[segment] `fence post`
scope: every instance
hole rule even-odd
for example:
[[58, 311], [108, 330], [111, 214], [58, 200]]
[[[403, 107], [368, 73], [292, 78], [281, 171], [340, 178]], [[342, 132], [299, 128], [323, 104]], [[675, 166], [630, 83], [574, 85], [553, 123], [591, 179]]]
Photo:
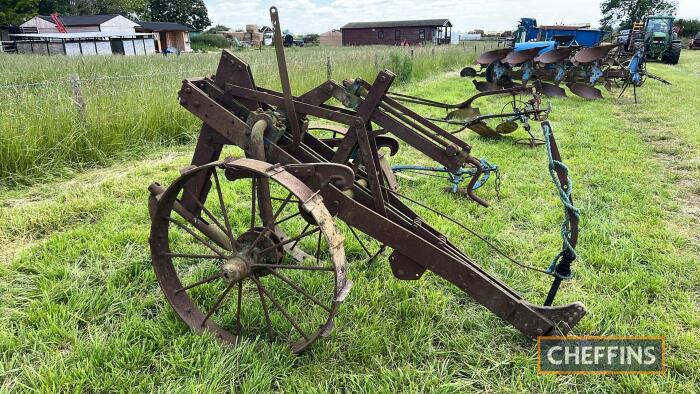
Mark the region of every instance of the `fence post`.
[[435, 49], [433, 48], [431, 48], [431, 57], [434, 57], [435, 55]]
[[374, 56], [374, 62], [375, 68], [378, 72], [380, 69], [380, 68], [378, 56], [379, 56], [377, 51], [376, 53], [375, 51]]
[[412, 49], [410, 50], [411, 58], [415, 57], [414, 56], [414, 50]]
[[331, 80], [332, 78], [332, 68], [331, 57], [327, 55], [326, 64], [327, 80]]
[[81, 88], [81, 84], [79, 75], [73, 74], [69, 76], [71, 85], [73, 100], [78, 110], [81, 120], [85, 120], [85, 104]]

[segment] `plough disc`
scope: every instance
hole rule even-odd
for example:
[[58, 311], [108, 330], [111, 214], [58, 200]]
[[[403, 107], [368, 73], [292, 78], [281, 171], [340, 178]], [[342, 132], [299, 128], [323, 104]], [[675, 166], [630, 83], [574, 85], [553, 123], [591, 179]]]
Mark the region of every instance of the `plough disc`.
[[548, 97], [566, 97], [566, 93], [564, 89], [556, 85], [550, 83], [542, 82], [540, 88], [540, 92], [544, 95]]
[[490, 138], [495, 138], [493, 139], [501, 138], [501, 134], [497, 131], [492, 128], [484, 122], [480, 121], [480, 122], [473, 123], [468, 126], [468, 128], [483, 137]]
[[505, 122], [499, 123], [496, 127], [496, 132], [500, 134], [509, 134], [517, 130], [518, 129], [518, 125], [516, 122], [512, 121], [507, 121]]
[[505, 58], [513, 50], [508, 48], [503, 49], [499, 49], [488, 51], [483, 53], [477, 58], [476, 62], [482, 66], [486, 66], [496, 61], [499, 61]]
[[552, 64], [560, 62], [565, 60], [569, 58], [572, 52], [578, 48], [576, 47], [565, 47], [563, 48], [558, 48], [542, 54], [536, 57], [534, 60], [542, 64]]
[[504, 62], [512, 66], [527, 62], [532, 61], [543, 48], [537, 47], [525, 50], [519, 51], [511, 51], [505, 58]]
[[450, 112], [446, 115], [445, 119], [450, 120], [465, 120], [475, 118], [481, 115], [481, 113], [478, 107], [467, 107], [465, 108], [461, 108]]
[[460, 76], [463, 77], [467, 77], [472, 78], [477, 76], [477, 71], [472, 67], [464, 67], [460, 72]]
[[610, 44], [594, 47], [584, 48], [577, 52], [574, 56], [574, 62], [581, 64], [585, 64], [594, 62], [603, 58], [614, 48], [618, 47], [620, 44]]
[[574, 94], [583, 98], [594, 100], [603, 98], [602, 94], [600, 90], [594, 87], [584, 83], [577, 82], [575, 83], [568, 83], [567, 86]]
[[495, 83], [484, 81], [478, 81], [474, 80], [473, 83], [476, 89], [480, 92], [486, 92], [503, 89], [503, 86], [501, 86]]

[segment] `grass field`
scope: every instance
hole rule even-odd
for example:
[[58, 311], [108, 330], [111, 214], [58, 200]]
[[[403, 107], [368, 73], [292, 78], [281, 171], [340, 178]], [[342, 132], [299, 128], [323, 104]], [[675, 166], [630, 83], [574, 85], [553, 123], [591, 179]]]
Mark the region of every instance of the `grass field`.
[[[535, 344], [432, 273], [415, 282], [394, 280], [384, 255], [371, 265], [350, 261], [349, 276], [356, 284], [341, 309], [332, 335], [296, 358], [282, 344], [268, 345], [264, 338], [249, 340], [233, 350], [211, 338], [194, 335], [179, 321], [162, 296], [150, 265], [146, 186], [155, 180], [168, 184], [189, 161], [192, 144], [140, 147], [146, 159], [95, 161], [109, 166], [72, 172], [28, 186], [9, 184], [0, 188], [0, 254], [5, 261], [0, 268], [0, 391], [264, 392], [524, 392], [696, 392], [700, 384], [700, 206], [700, 52], [683, 51], [679, 66], [650, 65], [651, 71], [673, 82], [672, 87], [650, 80], [639, 91], [640, 104], [633, 104], [630, 92], [621, 98], [605, 92], [605, 100], [590, 102], [574, 97], [552, 100], [552, 122], [564, 160], [570, 166], [576, 202], [583, 212], [575, 279], [565, 283], [556, 303], [583, 301], [590, 312], [572, 332], [578, 335], [665, 335], [668, 341], [667, 374], [663, 376], [537, 376]], [[402, 191], [456, 217], [522, 261], [545, 268], [560, 246], [559, 228], [562, 212], [546, 168], [545, 151], [514, 144], [525, 132], [517, 131], [511, 138], [491, 142], [468, 133], [462, 136], [474, 146], [472, 153], [500, 166], [504, 175], [498, 200], [492, 182], [478, 192], [493, 204], [485, 209], [464, 199], [437, 192], [445, 183], [439, 179], [402, 180]], [[459, 229], [426, 213], [426, 217], [467, 253], [535, 303], [545, 299], [549, 278], [514, 267]], [[402, 91], [452, 103], [468, 97], [475, 90], [453, 70], [401, 86]], [[198, 122], [174, 105], [171, 109], [185, 135], [192, 135]], [[430, 163], [405, 146], [391, 163]], [[162, 102], [174, 101], [179, 75], [157, 92]], [[135, 114], [128, 133], [151, 133], [155, 123], [142, 124]], [[360, 246], [348, 236], [346, 252], [353, 255]], [[480, 107], [500, 110], [502, 102], [493, 101]], [[322, 68], [314, 78], [324, 78]]]

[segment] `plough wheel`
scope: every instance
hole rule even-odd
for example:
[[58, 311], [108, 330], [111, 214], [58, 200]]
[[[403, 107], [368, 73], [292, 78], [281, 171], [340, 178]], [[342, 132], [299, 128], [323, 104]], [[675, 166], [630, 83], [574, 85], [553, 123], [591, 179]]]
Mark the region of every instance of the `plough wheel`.
[[[244, 338], [269, 337], [271, 341], [289, 343], [293, 352], [298, 353], [332, 330], [334, 316], [352, 284], [345, 277], [344, 238], [338, 231], [320, 196], [312, 191], [297, 178], [278, 166], [250, 159], [228, 159], [188, 170], [164, 192], [154, 193], [158, 186], [151, 186], [152, 225], [150, 239], [153, 266], [160, 285], [173, 309], [190, 328], [199, 333], [209, 332], [224, 342], [236, 345]], [[185, 185], [195, 176], [205, 176], [211, 183], [208, 196], [197, 199]], [[180, 202], [186, 197], [193, 199], [200, 212], [195, 214], [186, 210]], [[272, 217], [264, 218], [266, 212], [273, 212]]]

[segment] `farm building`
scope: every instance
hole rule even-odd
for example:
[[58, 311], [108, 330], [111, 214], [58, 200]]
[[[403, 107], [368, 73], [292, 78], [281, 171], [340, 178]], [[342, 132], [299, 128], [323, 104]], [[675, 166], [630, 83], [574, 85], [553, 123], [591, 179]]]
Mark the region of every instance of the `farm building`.
[[[109, 14], [109, 15], [61, 16], [61, 21], [65, 27], [67, 33], [90, 32], [106, 32], [110, 31], [119, 32], [135, 32], [136, 23], [120, 15]], [[32, 18], [20, 25], [23, 33], [59, 33], [60, 31], [51, 16], [43, 16], [39, 15]]]
[[341, 27], [343, 45], [416, 45], [433, 43], [434, 44], [449, 44], [451, 40], [451, 31], [452, 25], [449, 19], [432, 19], [428, 20], [415, 20], [372, 22], [352, 22]]
[[50, 55], [60, 54], [69, 55], [108, 54], [137, 55], [152, 54], [172, 47], [178, 52], [191, 52], [189, 34], [192, 29], [177, 23], [161, 22], [133, 21], [120, 15], [102, 15], [62, 16], [59, 20], [66, 32], [60, 32], [60, 27], [52, 17], [39, 15], [32, 18], [20, 25], [20, 33], [10, 34], [11, 38], [16, 41], [17, 52]]
[[154, 40], [151, 34], [128, 32], [76, 32], [72, 33], [33, 33], [11, 34], [15, 42], [16, 52], [22, 54], [59, 55], [77, 56], [82, 55], [106, 55], [119, 54], [128, 56], [133, 55], [143, 55], [155, 53]]
[[153, 33], [155, 44], [156, 52], [162, 53], [168, 48], [175, 48], [179, 52], [191, 52], [190, 41], [190, 32], [195, 30], [179, 23], [165, 22], [158, 22], [136, 21], [135, 31], [139, 33]]
[[343, 45], [342, 36], [342, 31], [335, 29], [330, 31], [320, 34], [319, 39], [319, 44], [323, 46], [339, 46]]

